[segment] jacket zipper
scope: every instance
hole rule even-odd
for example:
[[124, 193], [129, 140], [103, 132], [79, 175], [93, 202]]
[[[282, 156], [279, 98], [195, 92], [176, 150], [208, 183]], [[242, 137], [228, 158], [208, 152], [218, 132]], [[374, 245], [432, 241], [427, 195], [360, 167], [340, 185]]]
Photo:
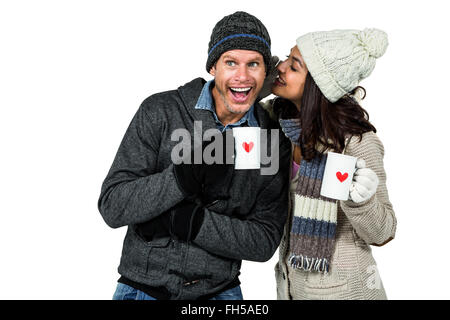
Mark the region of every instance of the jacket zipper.
[[172, 244], [174, 243], [173, 225], [174, 223], [174, 213], [173, 210], [170, 214], [170, 227], [169, 232]]

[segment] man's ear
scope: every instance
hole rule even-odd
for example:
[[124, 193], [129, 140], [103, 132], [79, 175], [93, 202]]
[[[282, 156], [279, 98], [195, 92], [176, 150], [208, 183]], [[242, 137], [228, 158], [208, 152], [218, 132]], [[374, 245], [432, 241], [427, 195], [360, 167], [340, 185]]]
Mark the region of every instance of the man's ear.
[[212, 76], [215, 76], [216, 74], [216, 62], [211, 68], [209, 72]]

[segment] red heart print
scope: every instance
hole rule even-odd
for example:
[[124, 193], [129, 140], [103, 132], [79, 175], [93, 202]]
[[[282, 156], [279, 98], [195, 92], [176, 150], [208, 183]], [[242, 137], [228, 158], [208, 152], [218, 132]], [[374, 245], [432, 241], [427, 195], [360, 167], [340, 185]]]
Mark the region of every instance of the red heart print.
[[243, 144], [243, 147], [248, 154], [252, 149], [254, 145], [253, 141], [252, 143], [251, 141], [248, 145], [245, 141]]
[[348, 173], [346, 173], [342, 174], [341, 172], [337, 172], [336, 175], [338, 179], [341, 183], [347, 179], [348, 175]]

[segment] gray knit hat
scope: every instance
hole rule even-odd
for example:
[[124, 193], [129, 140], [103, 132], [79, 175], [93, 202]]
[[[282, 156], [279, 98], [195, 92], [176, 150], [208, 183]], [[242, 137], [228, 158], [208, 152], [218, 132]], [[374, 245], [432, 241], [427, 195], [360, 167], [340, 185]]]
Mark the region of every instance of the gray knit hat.
[[246, 12], [238, 11], [221, 19], [215, 26], [212, 32], [208, 49], [208, 57], [206, 67], [208, 73], [214, 64], [224, 52], [237, 49], [257, 51], [262, 54], [266, 67], [266, 73], [270, 72], [271, 54], [271, 42], [269, 34], [267, 30], [260, 20]]
[[358, 86], [359, 82], [370, 75], [375, 66], [376, 59], [382, 56], [386, 51], [388, 44], [387, 33], [378, 29], [365, 29], [361, 31], [357, 30], [337, 30], [322, 32], [314, 32], [303, 35], [297, 39], [297, 46], [313, 79], [321, 91], [329, 101], [335, 102]]

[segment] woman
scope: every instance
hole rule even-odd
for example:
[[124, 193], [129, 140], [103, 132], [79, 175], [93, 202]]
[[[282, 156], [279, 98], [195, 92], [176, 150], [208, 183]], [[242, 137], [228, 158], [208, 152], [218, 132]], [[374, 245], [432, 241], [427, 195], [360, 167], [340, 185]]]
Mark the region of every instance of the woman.
[[[376, 129], [368, 120], [368, 114], [359, 104], [359, 93], [364, 90], [357, 85], [372, 72], [376, 59], [383, 55], [387, 46], [387, 34], [374, 28], [362, 31], [344, 30], [310, 33], [298, 38], [287, 59], [277, 66], [278, 76], [272, 87], [272, 93], [280, 97], [265, 104], [271, 115], [278, 118], [284, 132], [292, 140], [293, 154], [291, 185], [291, 208], [280, 247], [280, 259], [275, 268], [276, 274], [278, 299], [387, 299], [371, 252], [370, 245], [381, 246], [394, 238], [396, 227], [396, 219], [386, 189], [386, 177], [383, 165], [384, 147], [375, 133]], [[321, 181], [328, 151], [347, 154], [358, 158], [354, 176], [347, 201], [334, 200], [320, 196]]]

